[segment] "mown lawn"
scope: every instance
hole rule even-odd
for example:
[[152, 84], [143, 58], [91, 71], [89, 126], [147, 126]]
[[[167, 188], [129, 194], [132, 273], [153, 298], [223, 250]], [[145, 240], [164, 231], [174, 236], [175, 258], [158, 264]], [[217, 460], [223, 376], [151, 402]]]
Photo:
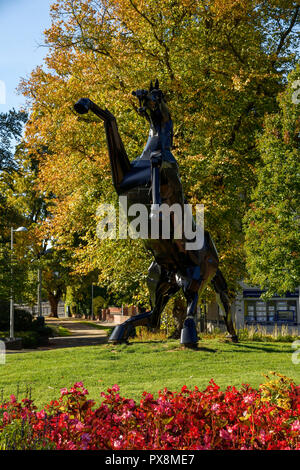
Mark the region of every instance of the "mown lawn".
[[199, 351], [182, 349], [178, 341], [166, 341], [134, 342], [128, 345], [104, 345], [10, 354], [7, 355], [6, 364], [0, 366], [0, 397], [5, 399], [11, 394], [15, 394], [20, 390], [18, 398], [23, 398], [27, 387], [31, 388], [31, 395], [37, 405], [40, 406], [59, 396], [61, 388], [70, 386], [77, 381], [82, 381], [89, 391], [91, 398], [100, 401], [100, 392], [117, 383], [121, 388], [121, 394], [129, 398], [140, 399], [142, 391], [155, 392], [166, 387], [173, 391], [178, 390], [184, 385], [192, 388], [196, 385], [201, 389], [205, 388], [212, 377], [223, 388], [229, 385], [241, 386], [242, 383], [248, 383], [256, 387], [265, 380], [262, 374], [266, 374], [270, 371], [275, 371], [292, 378], [296, 383], [300, 383], [300, 366], [292, 363], [292, 349], [290, 343], [256, 342], [252, 341], [236, 344], [226, 343], [219, 339], [206, 339], [199, 342]]

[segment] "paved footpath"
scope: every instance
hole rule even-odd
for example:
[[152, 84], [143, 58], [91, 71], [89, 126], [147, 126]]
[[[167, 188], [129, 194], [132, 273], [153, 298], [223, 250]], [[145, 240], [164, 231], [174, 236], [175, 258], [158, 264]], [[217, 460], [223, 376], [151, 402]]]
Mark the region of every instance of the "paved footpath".
[[[46, 325], [61, 326], [68, 329], [71, 334], [70, 336], [53, 337], [49, 339], [49, 345], [39, 347], [35, 349], [7, 350], [7, 354], [14, 353], [19, 353], [35, 351], [42, 351], [63, 348], [86, 346], [103, 344], [107, 343], [108, 338], [106, 331], [82, 323], [80, 322], [86, 320], [79, 320], [72, 318], [57, 319], [55, 318], [46, 318]], [[94, 323], [102, 326], [108, 329], [116, 325], [112, 323], [102, 323], [89, 320], [89, 323]]]

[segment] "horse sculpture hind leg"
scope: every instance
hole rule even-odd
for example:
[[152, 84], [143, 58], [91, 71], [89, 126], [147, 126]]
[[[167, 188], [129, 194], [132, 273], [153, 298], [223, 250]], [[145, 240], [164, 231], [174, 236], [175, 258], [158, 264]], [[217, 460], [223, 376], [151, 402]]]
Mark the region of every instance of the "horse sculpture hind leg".
[[[183, 292], [185, 296], [187, 303], [187, 315], [185, 321], [184, 319], [183, 327], [181, 332], [181, 336], [180, 343], [187, 347], [192, 348], [196, 348], [198, 341], [198, 337], [196, 328], [195, 319], [197, 309], [198, 295], [198, 289], [192, 289], [189, 287], [187, 288], [183, 288]], [[200, 288], [200, 283], [197, 287]]]
[[211, 282], [213, 286], [216, 293], [216, 299], [221, 311], [221, 314], [224, 318], [225, 323], [230, 339], [234, 342], [238, 342], [238, 338], [233, 324], [230, 306], [227, 284], [223, 275], [221, 271], [218, 269], [214, 277]]

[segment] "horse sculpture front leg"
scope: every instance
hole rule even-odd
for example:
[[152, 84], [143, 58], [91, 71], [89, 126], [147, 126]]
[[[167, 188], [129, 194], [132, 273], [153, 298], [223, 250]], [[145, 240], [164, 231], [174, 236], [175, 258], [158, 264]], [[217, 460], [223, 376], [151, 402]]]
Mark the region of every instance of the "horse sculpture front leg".
[[149, 322], [152, 315], [152, 311], [148, 311], [134, 316], [127, 320], [121, 324], [116, 326], [110, 336], [108, 341], [111, 343], [117, 344], [126, 342], [130, 336], [134, 336], [135, 332], [135, 326], [150, 326]]
[[119, 133], [115, 117], [107, 109], [103, 110], [88, 98], [82, 98], [73, 106], [78, 114], [85, 114], [89, 111], [93, 112], [96, 115], [104, 122], [104, 125], [109, 153], [113, 184], [118, 195], [121, 192], [120, 187], [125, 175], [130, 169], [130, 163], [126, 151]]
[[130, 318], [123, 323], [115, 327], [109, 339], [109, 342], [116, 343], [126, 342], [133, 333], [136, 326], [147, 326], [151, 328], [159, 328], [161, 314], [169, 299], [177, 292], [179, 288], [174, 278], [169, 276], [163, 268], [155, 262], [152, 262], [149, 268], [147, 282], [150, 295], [150, 301], [152, 310], [147, 312], [136, 315]]

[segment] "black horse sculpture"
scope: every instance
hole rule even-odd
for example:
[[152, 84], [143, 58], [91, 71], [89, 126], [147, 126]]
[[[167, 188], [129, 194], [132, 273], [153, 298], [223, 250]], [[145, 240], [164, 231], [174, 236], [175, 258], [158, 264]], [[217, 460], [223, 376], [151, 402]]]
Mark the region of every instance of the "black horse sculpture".
[[[141, 156], [130, 162], [119, 134], [115, 117], [107, 109], [103, 110], [86, 97], [81, 99], [73, 106], [78, 113], [83, 114], [90, 110], [103, 120], [107, 139], [113, 182], [116, 192], [120, 195], [126, 195], [129, 206], [139, 202], [150, 208], [149, 222], [153, 218], [160, 218], [160, 208], [162, 204], [172, 205], [179, 204], [182, 208], [185, 202], [178, 170], [178, 165], [171, 152], [173, 131], [172, 120], [157, 79], [155, 85], [151, 82], [149, 90], [139, 90], [132, 92], [139, 100], [140, 107], [138, 112], [150, 122], [149, 138]], [[187, 347], [196, 347], [198, 338], [194, 319], [196, 312], [198, 298], [210, 281], [214, 288], [219, 306], [230, 337], [233, 342], [238, 341], [231, 317], [229, 296], [226, 282], [218, 266], [219, 262], [218, 255], [209, 233], [205, 230], [203, 245], [198, 249], [187, 250], [185, 236], [174, 238], [174, 218], [171, 217], [171, 235], [167, 240], [160, 237], [144, 239], [146, 247], [153, 254], [154, 259], [149, 268], [147, 281], [150, 294], [151, 311], [138, 314], [116, 327], [109, 338], [109, 342], [120, 343], [126, 341], [136, 326], [143, 325], [154, 328], [159, 326], [161, 314], [169, 299], [181, 288], [187, 301], [187, 311], [181, 334], [181, 344]]]

